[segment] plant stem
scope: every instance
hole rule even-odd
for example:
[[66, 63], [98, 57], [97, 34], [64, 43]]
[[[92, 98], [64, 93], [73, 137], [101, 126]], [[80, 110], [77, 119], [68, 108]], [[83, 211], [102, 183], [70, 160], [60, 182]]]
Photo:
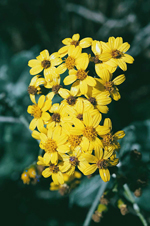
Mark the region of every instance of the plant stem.
[[135, 211], [137, 215], [140, 219], [144, 226], [148, 226], [148, 225], [143, 215], [141, 214], [140, 209], [137, 203], [135, 202], [134, 197], [133, 197], [131, 192], [127, 184], [124, 184], [123, 187], [127, 195], [128, 199], [132, 202], [133, 206], [133, 208]]
[[103, 182], [102, 183], [102, 184], [98, 191], [98, 192], [93, 203], [92, 204], [91, 208], [90, 208], [85, 220], [83, 226], [89, 226], [89, 225], [91, 221], [92, 216], [97, 206], [100, 201], [100, 198], [104, 192], [108, 184], [109, 183]]

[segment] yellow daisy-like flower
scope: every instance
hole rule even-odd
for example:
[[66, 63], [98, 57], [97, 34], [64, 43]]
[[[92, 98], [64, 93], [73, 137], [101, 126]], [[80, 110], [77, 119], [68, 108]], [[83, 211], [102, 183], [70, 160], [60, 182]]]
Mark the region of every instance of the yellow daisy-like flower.
[[102, 91], [108, 91], [113, 99], [116, 101], [118, 101], [121, 97], [119, 91], [119, 89], [115, 86], [122, 84], [125, 80], [126, 79], [124, 74], [118, 76], [114, 79], [112, 81], [112, 77], [113, 75], [107, 70], [106, 69], [102, 75], [98, 70], [97, 72], [100, 77], [101, 75], [101, 79], [96, 79], [97, 81], [97, 85], [98, 86], [94, 87], [93, 92], [94, 95], [99, 95], [99, 92]]
[[86, 94], [88, 95], [85, 95], [88, 101], [92, 104], [94, 108], [98, 109], [99, 111], [103, 113], [107, 113], [109, 109], [107, 108], [109, 107], [105, 106], [111, 103], [111, 98], [109, 97], [110, 95], [108, 91], [98, 93], [96, 96], [94, 92], [93, 94], [93, 89], [89, 89], [88, 93]]
[[65, 126], [67, 122], [66, 123], [66, 118], [68, 115], [68, 113], [66, 111], [65, 106], [63, 102], [61, 102], [61, 104], [56, 103], [55, 105], [54, 103], [50, 110], [51, 114], [52, 112], [51, 118], [50, 118], [48, 123], [47, 126], [48, 130], [50, 128], [56, 128], [54, 127], [59, 126], [61, 131], [63, 134], [67, 132], [66, 131]]
[[93, 116], [93, 117], [88, 113], [84, 113], [83, 116], [83, 121], [82, 121], [78, 119], [74, 119], [74, 123], [75, 127], [74, 127], [70, 130], [70, 134], [75, 135], [81, 135], [82, 137], [82, 143], [79, 145], [82, 147], [82, 151], [87, 152], [87, 151], [91, 153], [94, 150], [99, 150], [99, 148], [103, 147], [101, 140], [98, 137], [98, 135], [104, 135], [110, 132], [110, 128], [106, 126], [101, 126], [99, 125], [100, 121], [100, 119], [98, 115]]
[[52, 102], [51, 100], [46, 100], [45, 102], [45, 96], [43, 95], [39, 97], [38, 103], [37, 103], [33, 105], [29, 105], [27, 111], [30, 114], [35, 118], [30, 122], [29, 129], [33, 130], [37, 127], [39, 128], [43, 125], [43, 121], [48, 121], [50, 119], [50, 115], [47, 111], [51, 108]]
[[30, 168], [29, 170], [28, 168], [28, 174], [30, 178], [35, 178], [36, 176], [36, 170], [34, 168]]
[[28, 174], [27, 170], [25, 171], [21, 174], [21, 178], [24, 184], [29, 184], [30, 180], [30, 178]]
[[[121, 139], [125, 136], [125, 132], [121, 130], [122, 131], [119, 131], [114, 134], [112, 134], [111, 130], [108, 134], [102, 135], [100, 136], [104, 139], [102, 141], [104, 149], [106, 149], [104, 150], [108, 152], [112, 151], [121, 149], [120, 148], [120, 145], [118, 141], [117, 140]], [[104, 125], [109, 127], [112, 131], [112, 124], [110, 119], [108, 118], [107, 117], [104, 121]]]
[[69, 176], [70, 175], [74, 174], [76, 167], [82, 172], [85, 168], [89, 166], [88, 162], [87, 162], [84, 157], [83, 159], [83, 154], [80, 147], [76, 147], [78, 148], [74, 149], [74, 151], [70, 152], [69, 155], [63, 154], [61, 154], [62, 160], [63, 158], [63, 163], [61, 163], [60, 168], [60, 169], [62, 172], [66, 172]]
[[121, 37], [113, 38], [115, 37], [110, 37], [108, 41], [108, 43], [100, 42], [102, 43], [102, 47], [104, 51], [101, 55], [100, 57], [100, 61], [101, 60], [107, 61], [107, 64], [111, 66], [114, 66], [116, 63], [116, 66], [118, 66], [124, 71], [128, 70], [127, 69], [127, 67], [126, 63], [132, 64], [134, 60], [135, 59], [131, 56], [127, 54], [125, 54], [128, 50], [130, 47], [129, 43], [127, 42], [123, 43], [123, 39]]
[[55, 184], [63, 184], [64, 182], [64, 180], [62, 172], [60, 170], [60, 164], [54, 165], [56, 164], [49, 164], [49, 165], [42, 173], [43, 177], [47, 178], [51, 176], [53, 181], [54, 181]]
[[69, 46], [72, 45], [76, 47], [79, 46], [82, 50], [82, 48], [86, 48], [90, 46], [91, 46], [92, 40], [93, 39], [88, 37], [83, 39], [79, 41], [80, 37], [80, 35], [79, 34], [75, 34], [71, 37], [73, 38], [64, 38], [66, 39], [62, 40], [62, 42], [65, 46], [64, 45], [61, 49], [60, 48], [58, 52], [61, 56], [61, 57], [65, 56], [68, 52]]
[[40, 52], [40, 55], [36, 57], [36, 59], [31, 60], [28, 62], [28, 66], [33, 68], [30, 70], [30, 74], [33, 75], [35, 75], [39, 73], [43, 70], [44, 70], [44, 76], [53, 75], [54, 77], [58, 77], [58, 74], [56, 70], [56, 66], [62, 63], [62, 59], [60, 58], [58, 53], [56, 52], [50, 55], [49, 54], [48, 50], [42, 50], [44, 51]]
[[90, 58], [90, 61], [93, 61], [95, 64], [95, 69], [97, 73], [97, 69], [102, 75], [104, 68], [106, 71], [106, 68], [109, 72], [113, 73], [116, 69], [117, 68], [115, 64], [113, 65], [115, 66], [111, 66], [107, 64], [107, 61], [104, 61], [100, 60], [101, 55], [103, 51], [102, 47], [101, 42], [95, 40], [95, 41], [92, 42], [92, 48], [91, 48], [95, 56]]
[[79, 70], [75, 70], [75, 69], [69, 71], [69, 74], [66, 78], [65, 76], [64, 83], [66, 85], [68, 85], [74, 82], [75, 82], [72, 87], [78, 89], [76, 90], [82, 94], [87, 94], [89, 86], [90, 87], [94, 87], [96, 84], [96, 82], [94, 78], [88, 75], [88, 71], [87, 73], [86, 70], [88, 66], [89, 62], [89, 58], [87, 54], [85, 53], [83, 53], [77, 60], [76, 68]]
[[96, 115], [96, 114], [99, 115], [99, 120], [101, 120], [101, 115], [97, 109], [94, 109], [93, 105], [92, 105], [88, 103], [87, 103], [86, 99], [82, 98], [78, 98], [76, 104], [73, 106], [69, 106], [69, 104], [66, 108], [66, 112], [70, 115], [67, 117], [67, 121], [69, 122], [73, 122], [75, 117], [76, 118], [77, 118], [82, 121], [83, 119], [83, 115], [85, 112], [89, 112], [92, 117]]
[[78, 95], [76, 94], [78, 94], [76, 89], [72, 88], [71, 89], [70, 91], [66, 89], [62, 88], [60, 88], [58, 92], [60, 96], [64, 99], [62, 102], [65, 106], [69, 105], [70, 106], [75, 106], [75, 104], [76, 104], [78, 100], [76, 96]]
[[110, 173], [108, 169], [108, 167], [114, 166], [118, 164], [119, 160], [120, 159], [115, 158], [113, 161], [109, 159], [112, 155], [112, 152], [108, 152], [104, 151], [104, 154], [102, 149], [98, 150], [100, 151], [95, 151], [95, 156], [87, 153], [83, 154], [84, 158], [90, 163], [95, 163], [83, 170], [84, 175], [90, 175], [94, 173], [97, 169], [99, 169], [99, 173], [101, 177], [104, 182], [108, 182], [110, 179]]
[[40, 94], [41, 92], [41, 90], [40, 85], [45, 84], [45, 80], [44, 78], [40, 78], [39, 79], [40, 75], [36, 75], [38, 76], [35, 76], [32, 78], [30, 83], [28, 87], [28, 92], [30, 96], [31, 101], [34, 103], [36, 103], [35, 98], [35, 94]]
[[58, 161], [58, 154], [61, 153], [66, 153], [70, 151], [68, 146], [66, 144], [67, 139], [67, 135], [65, 134], [61, 134], [61, 131], [59, 126], [58, 126], [53, 129], [48, 129], [47, 134], [41, 133], [40, 138], [41, 136], [40, 148], [45, 150], [45, 153], [43, 157], [44, 158], [46, 163], [49, 163], [51, 160], [51, 163], [56, 164]]
[[[75, 47], [74, 45], [71, 45], [68, 50], [68, 57], [66, 58], [64, 63], [57, 67], [57, 71], [59, 74], [63, 74], [67, 69], [70, 70], [74, 69], [74, 68], [77, 64], [77, 63], [80, 59], [79, 57], [81, 56], [81, 57], [85, 55], [86, 54], [81, 53], [81, 48], [79, 46]], [[78, 61], [78, 57], [79, 59]]]

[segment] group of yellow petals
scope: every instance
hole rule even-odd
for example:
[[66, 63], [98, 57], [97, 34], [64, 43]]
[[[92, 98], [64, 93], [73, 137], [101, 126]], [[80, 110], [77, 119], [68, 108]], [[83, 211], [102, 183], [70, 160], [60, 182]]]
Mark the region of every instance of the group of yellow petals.
[[[113, 100], [120, 100], [120, 94], [117, 86], [125, 81], [125, 75], [120, 75], [113, 79], [113, 72], [119, 67], [124, 71], [128, 70], [126, 63], [133, 63], [134, 59], [129, 55], [125, 53], [130, 46], [127, 42], [123, 43], [122, 37], [110, 37], [107, 43], [100, 41], [92, 40], [92, 38], [85, 38], [81, 40], [79, 34], [75, 34], [70, 38], [66, 38], [61, 42], [65, 45], [59, 51], [49, 55], [48, 49], [43, 51], [34, 59], [29, 61], [28, 65], [31, 67], [30, 74], [35, 75], [31, 80], [28, 90], [33, 105], [28, 106], [27, 112], [33, 116], [29, 128], [33, 131], [32, 136], [40, 142], [39, 147], [44, 150], [44, 155], [38, 157], [38, 165], [45, 166], [42, 175], [46, 178], [51, 176], [54, 184], [59, 185], [64, 184], [64, 175], [72, 176], [77, 168], [85, 175], [91, 175], [98, 169], [102, 180], [106, 182], [110, 180], [110, 176], [109, 167], [117, 165], [119, 160], [116, 157], [116, 151], [119, 151], [120, 146], [117, 140], [123, 138], [125, 134], [124, 131], [119, 131], [114, 134], [112, 132], [112, 124], [110, 118], [105, 118], [103, 125], [99, 125], [102, 119], [102, 113], [107, 113], [109, 109], [107, 105]], [[41, 85], [50, 90], [47, 95], [41, 95], [37, 101], [37, 94], [41, 94]], [[56, 94], [63, 99], [60, 103], [54, 103]], [[93, 50], [90, 55], [82, 50], [89, 47]], [[90, 66], [94, 68], [94, 72], [90, 72]], [[43, 71], [43, 76], [38, 74]]]

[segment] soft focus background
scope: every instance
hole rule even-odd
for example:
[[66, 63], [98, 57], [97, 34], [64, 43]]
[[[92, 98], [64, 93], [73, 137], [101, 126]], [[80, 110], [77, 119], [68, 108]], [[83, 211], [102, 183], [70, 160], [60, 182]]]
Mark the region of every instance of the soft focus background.
[[[149, 161], [150, 141], [150, 32], [150, 0], [102, 0], [42, 0], [0, 0], [0, 106], [0, 187], [1, 225], [44, 226], [69, 226], [82, 225], [92, 201], [88, 201], [88, 196], [83, 199], [79, 199], [84, 189], [78, 191], [78, 196], [62, 197], [56, 193], [49, 191], [49, 186], [50, 180], [41, 178], [40, 182], [35, 185], [24, 185], [20, 178], [21, 172], [36, 159], [39, 151], [38, 144], [31, 136], [29, 131], [22, 122], [22, 115], [29, 122], [31, 118], [26, 112], [27, 106], [31, 103], [27, 92], [27, 88], [32, 76], [29, 73], [28, 60], [33, 59], [44, 49], [48, 49], [50, 53], [54, 52], [63, 46], [61, 42], [64, 38], [69, 37], [76, 33], [80, 34], [82, 38], [87, 37], [91, 37], [95, 40], [107, 41], [110, 36], [118, 37], [123, 37], [124, 42], [129, 42], [131, 47], [128, 53], [134, 57], [135, 61], [133, 65], [128, 65], [128, 69], [125, 73], [126, 77], [126, 81], [119, 87], [122, 98], [118, 103], [114, 101], [109, 105], [110, 110], [107, 116], [111, 118], [114, 132], [134, 124], [137, 132], [132, 141], [128, 135], [125, 141], [129, 145], [135, 143], [145, 155], [143, 157], [145, 161]], [[105, 226], [112, 224], [117, 226], [132, 225], [142, 225], [139, 219], [135, 216], [130, 214], [122, 216], [117, 208], [111, 207], [102, 220], [100, 224]], [[139, 205], [147, 215], [150, 210], [149, 201], [143, 191], [143, 199]], [[16, 117], [14, 122], [5, 122], [4, 116]], [[121, 70], [116, 70], [115, 75], [122, 73]], [[91, 225], [97, 225], [92, 220]]]

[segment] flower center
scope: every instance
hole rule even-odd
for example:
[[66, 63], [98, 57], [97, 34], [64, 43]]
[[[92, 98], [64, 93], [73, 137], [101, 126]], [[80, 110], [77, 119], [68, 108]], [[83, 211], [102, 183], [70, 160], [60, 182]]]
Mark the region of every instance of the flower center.
[[52, 120], [56, 122], [60, 122], [60, 114], [58, 113], [53, 113], [52, 118]]
[[99, 61], [99, 56], [97, 55], [94, 57], [92, 57], [92, 61], [96, 64], [100, 63], [104, 63], [100, 60]]
[[93, 97], [91, 97], [87, 100], [94, 106], [98, 105], [97, 104], [97, 102], [96, 99]]
[[57, 148], [57, 144], [56, 143], [53, 139], [49, 138], [48, 138], [44, 145], [45, 149], [45, 151], [51, 153], [55, 152]]
[[70, 70], [74, 68], [75, 64], [75, 59], [73, 57], [69, 56], [68, 57], [65, 61], [66, 66], [68, 70]]
[[106, 146], [107, 146], [113, 143], [114, 139], [111, 133], [110, 134], [104, 135], [103, 138], [103, 145]]
[[51, 62], [48, 60], [44, 60], [41, 62], [41, 66], [45, 69], [49, 68], [51, 66]]
[[78, 165], [79, 163], [78, 157], [77, 159], [75, 156], [71, 156], [69, 159], [70, 164], [74, 166]]
[[56, 85], [52, 87], [52, 92], [55, 92], [53, 93], [58, 94], [59, 89], [63, 87], [60, 85]]
[[83, 121], [83, 114], [78, 114], [77, 117], [79, 120]]
[[112, 91], [113, 93], [115, 86], [114, 88], [114, 84], [113, 81], [109, 81], [104, 84], [105, 89], [111, 93]]
[[96, 164], [99, 169], [106, 169], [108, 166], [107, 160], [102, 159], [102, 160], [97, 161], [97, 163]]
[[37, 118], [37, 119], [41, 117], [42, 113], [42, 112], [38, 105], [37, 104], [33, 106], [33, 110], [31, 115], [35, 118]]
[[112, 57], [118, 59], [122, 57], [123, 55], [123, 53], [118, 50], [112, 50]]
[[87, 77], [88, 73], [89, 72], [84, 71], [86, 70], [80, 69], [77, 71], [76, 77], [77, 75], [77, 79], [82, 80], [83, 80]]
[[81, 143], [82, 139], [82, 137], [77, 135], [70, 135], [68, 139], [68, 141], [71, 145], [72, 147], [76, 147]]
[[51, 173], [57, 173], [59, 171], [59, 167], [53, 164], [52, 164], [48, 167], [51, 169], [49, 170], [53, 172]]
[[28, 89], [28, 93], [31, 94], [35, 95], [37, 92], [37, 88], [33, 86], [29, 86]]
[[75, 104], [76, 100], [77, 99], [73, 96], [70, 96], [66, 99], [68, 104], [73, 106]]
[[75, 45], [76, 48], [79, 44], [79, 41], [73, 40], [71, 43], [71, 45]]
[[97, 137], [97, 133], [95, 129], [95, 128], [87, 126], [84, 131], [83, 134], [88, 140], [92, 141]]

